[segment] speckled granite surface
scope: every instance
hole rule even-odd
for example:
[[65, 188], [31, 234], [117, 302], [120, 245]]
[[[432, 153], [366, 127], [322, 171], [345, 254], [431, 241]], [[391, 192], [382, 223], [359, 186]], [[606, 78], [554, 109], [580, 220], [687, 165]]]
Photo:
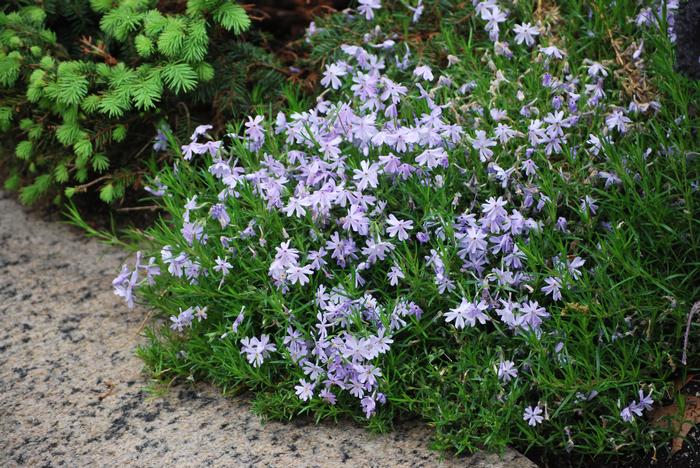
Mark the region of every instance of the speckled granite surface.
[[515, 451], [502, 456], [479, 454], [468, 458], [439, 460], [438, 455], [427, 448], [429, 430], [417, 424], [383, 436], [373, 435], [351, 424], [263, 423], [251, 413], [245, 398], [226, 399], [209, 386], [173, 388], [164, 398], [150, 399], [143, 389], [147, 382], [140, 362], [133, 354], [146, 313], [143, 309], [128, 310], [111, 292], [110, 282], [126, 255], [87, 239], [65, 225], [40, 219], [0, 192], [0, 317], [3, 325], [0, 334], [0, 466], [202, 466], [408, 466], [529, 467], [534, 465]]

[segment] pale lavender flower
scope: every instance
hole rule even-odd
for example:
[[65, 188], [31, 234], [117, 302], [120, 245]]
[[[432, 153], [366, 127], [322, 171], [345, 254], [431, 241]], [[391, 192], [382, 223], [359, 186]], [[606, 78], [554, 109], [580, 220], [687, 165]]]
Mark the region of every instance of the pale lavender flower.
[[391, 238], [398, 237], [398, 240], [401, 241], [407, 240], [409, 237], [408, 231], [413, 230], [413, 222], [409, 220], [400, 220], [396, 218], [392, 213], [387, 220], [388, 227], [387, 229], [387, 233]]
[[593, 216], [597, 212], [598, 206], [595, 199], [588, 195], [581, 199], [580, 203], [580, 207], [582, 211], [589, 211]]
[[413, 7], [409, 5], [406, 6], [413, 12], [412, 19], [412, 23], [414, 23], [418, 22], [423, 13], [424, 9], [423, 0], [418, 0], [416, 7]]
[[546, 277], [545, 280], [546, 285], [540, 289], [547, 295], [551, 295], [553, 300], [558, 301], [562, 299], [561, 291], [560, 291], [562, 287], [561, 280], [557, 278], [553, 277]]
[[598, 62], [592, 62], [589, 66], [587, 70], [587, 74], [592, 77], [602, 76], [603, 77], [607, 77], [608, 73], [604, 66]]
[[232, 269], [232, 265], [227, 261], [227, 258], [222, 258], [218, 256], [215, 260], [216, 265], [213, 268], [213, 270], [220, 273], [224, 276], [228, 274], [230, 269]]
[[499, 363], [498, 372], [498, 378], [504, 382], [504, 383], [508, 383], [511, 379], [517, 378], [518, 372], [513, 361], [506, 360]]
[[539, 35], [539, 29], [529, 23], [524, 23], [522, 24], [516, 24], [513, 30], [515, 33], [515, 41], [517, 44], [521, 44], [525, 43], [528, 47], [532, 47], [535, 43], [535, 37]]
[[358, 11], [365, 16], [368, 21], [372, 20], [374, 17], [374, 10], [378, 10], [381, 9], [381, 0], [358, 0], [359, 5], [358, 7]]
[[138, 264], [132, 273], [126, 265], [123, 265], [120, 273], [112, 282], [114, 294], [122, 298], [126, 301], [128, 309], [132, 309], [134, 306], [134, 291], [138, 278]]
[[298, 397], [303, 401], [307, 401], [313, 398], [313, 394], [315, 386], [315, 384], [308, 382], [304, 379], [299, 379], [299, 385], [295, 385], [295, 392]]
[[523, 420], [527, 421], [529, 425], [534, 427], [538, 424], [542, 423], [544, 419], [542, 415], [544, 411], [538, 406], [533, 407], [529, 406], [524, 410], [523, 416]]
[[168, 141], [165, 132], [172, 132], [168, 124], [164, 123], [157, 129], [157, 133], [154, 139], [153, 150], [159, 152], [167, 150], [168, 145]]
[[374, 413], [375, 412], [376, 404], [375, 400], [371, 397], [370, 396], [366, 396], [361, 399], [361, 404], [364, 412], [367, 418], [371, 417]]
[[553, 57], [560, 60], [563, 59], [564, 53], [564, 51], [553, 45], [549, 45], [551, 46], [544, 47], [540, 47], [540, 51], [545, 55], [549, 57]]
[[324, 389], [320, 391], [319, 396], [328, 403], [332, 405], [336, 405], [336, 397], [334, 393], [333, 393], [328, 389]]
[[150, 193], [154, 196], [161, 197], [167, 192], [168, 188], [169, 187], [160, 181], [159, 177], [155, 177], [153, 181], [156, 188], [148, 186], [144, 186], [144, 190]]
[[310, 282], [308, 275], [313, 275], [313, 270], [311, 265], [306, 265], [302, 267], [292, 265], [286, 269], [287, 277], [291, 284], [295, 284], [298, 283], [302, 286]]
[[240, 354], [246, 354], [247, 361], [255, 367], [260, 367], [266, 357], [272, 352], [277, 350], [276, 346], [270, 342], [270, 338], [269, 335], [263, 334], [259, 339], [256, 337], [249, 338], [245, 337], [241, 339], [242, 349]]
[[526, 159], [521, 165], [521, 169], [523, 169], [524, 170], [526, 175], [529, 176], [534, 176], [536, 175], [536, 171], [538, 168], [535, 162], [530, 159]]
[[210, 208], [210, 215], [213, 219], [218, 220], [220, 224], [222, 229], [226, 227], [230, 222], [230, 218], [228, 214], [224, 205], [219, 203], [214, 205]]
[[390, 268], [390, 270], [387, 275], [389, 282], [391, 286], [397, 286], [399, 282], [399, 278], [400, 279], [406, 278], [404, 274], [400, 267], [395, 265]]
[[195, 141], [199, 136], [206, 134], [207, 131], [212, 129], [214, 127], [213, 126], [209, 124], [204, 124], [206, 125], [200, 125], [196, 127], [193, 133], [190, 137], [191, 141]]
[[633, 406], [629, 405], [621, 410], [620, 415], [621, 419], [625, 422], [631, 422], [634, 420], [634, 416], [632, 413]]
[[557, 229], [561, 232], [566, 232], [568, 228], [568, 221], [563, 217], [558, 217], [556, 224]]
[[469, 301], [465, 298], [463, 298], [459, 306], [450, 310], [449, 312], [445, 313], [445, 318], [447, 323], [454, 321], [455, 328], [460, 329], [464, 328], [466, 324], [470, 327], [474, 327], [477, 321], [482, 324], [485, 324], [489, 317], [483, 312], [488, 309], [488, 305], [483, 300], [476, 303]]
[[207, 309], [209, 309], [205, 306], [206, 307], [195, 306], [195, 312], [194, 316], [196, 317], [198, 321], [206, 320], [208, 316], [207, 315]]
[[170, 316], [171, 324], [170, 328], [178, 332], [182, 332], [185, 327], [191, 326], [192, 322], [194, 318], [193, 309], [190, 307], [183, 311], [181, 309], [178, 316]]
[[599, 171], [598, 174], [599, 177], [605, 180], [605, 187], [606, 189], [613, 185], [618, 185], [622, 183], [621, 179], [614, 173], [610, 172], [603, 171]]
[[580, 268], [585, 264], [585, 260], [577, 256], [572, 260], [568, 263], [567, 268], [570, 274], [574, 280], [578, 280], [581, 276]]
[[422, 65], [417, 67], [416, 67], [413, 73], [414, 75], [415, 76], [427, 81], [433, 81], [434, 77], [434, 76], [430, 67], [426, 65]]
[[520, 308], [521, 313], [517, 319], [517, 323], [526, 328], [533, 330], [538, 330], [543, 318], [549, 317], [549, 314], [544, 307], [540, 306], [537, 301], [530, 301], [521, 303]]
[[201, 223], [195, 223], [185, 222], [181, 231], [183, 237], [187, 243], [191, 246], [195, 240], [202, 242], [204, 238], [204, 229]]
[[346, 75], [347, 73], [346, 67], [340, 62], [335, 62], [337, 63], [327, 64], [323, 73], [323, 77], [321, 81], [321, 85], [325, 87], [330, 87], [335, 90], [339, 89], [342, 85], [340, 78]]
[[243, 321], [245, 316], [244, 311], [245, 307], [243, 307], [238, 315], [232, 324], [232, 332], [237, 334], [238, 328]]
[[493, 155], [493, 152], [490, 148], [496, 145], [496, 142], [486, 137], [486, 132], [482, 130], [477, 130], [475, 136], [472, 140], [472, 147], [479, 152], [480, 161], [485, 162], [490, 160]]
[[366, 216], [365, 211], [361, 206], [352, 204], [349, 209], [346, 216], [341, 219], [343, 229], [354, 231], [361, 235], [367, 235], [369, 231], [369, 218]]
[[629, 125], [632, 121], [619, 110], [616, 110], [606, 117], [606, 123], [607, 127], [611, 130], [617, 129], [619, 132], [624, 134], [627, 130], [627, 125]]
[[359, 190], [363, 190], [368, 187], [376, 188], [378, 185], [378, 175], [381, 169], [379, 165], [375, 163], [371, 164], [368, 161], [364, 160], [360, 162], [361, 168], [354, 170], [353, 179], [357, 181], [356, 184]]
[[254, 117], [248, 116], [248, 122], [244, 123], [246, 128], [245, 133], [248, 139], [249, 147], [250, 151], [257, 151], [262, 147], [265, 137], [265, 130], [262, 124], [264, 117], [260, 115]]
[[488, 245], [485, 239], [487, 236], [481, 229], [474, 227], [468, 228], [465, 234], [461, 235], [460, 242], [460, 247], [463, 249], [458, 252], [462, 256], [466, 256], [466, 254], [474, 255], [483, 252], [487, 249]]
[[486, 31], [490, 32], [489, 37], [492, 41], [497, 40], [498, 36], [499, 28], [499, 24], [506, 21], [506, 16], [504, 12], [499, 9], [495, 4], [490, 8], [486, 8], [482, 10], [481, 14], [481, 18], [488, 22], [485, 26]]

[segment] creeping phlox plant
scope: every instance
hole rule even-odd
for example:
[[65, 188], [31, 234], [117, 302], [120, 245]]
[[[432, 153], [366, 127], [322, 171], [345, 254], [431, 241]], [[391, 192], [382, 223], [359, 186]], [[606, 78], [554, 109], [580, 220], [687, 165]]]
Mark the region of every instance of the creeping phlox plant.
[[[647, 171], [658, 163], [684, 171], [685, 154], [661, 133], [664, 147], [643, 147], [663, 106], [653, 99], [623, 98], [612, 77], [614, 63], [569, 59], [566, 48], [547, 37], [544, 26], [511, 16], [497, 1], [474, 2], [473, 22], [487, 34], [483, 66], [471, 50], [447, 43], [444, 63], [432, 63], [376, 26], [360, 45], [345, 44], [324, 68], [321, 83], [325, 90], [312, 107], [270, 117], [255, 114], [220, 140], [211, 137], [211, 126], [199, 126], [181, 149], [182, 159], [159, 173], [149, 189], [169, 215], [148, 232], [149, 261], [139, 252], [135, 267], [125, 266], [114, 282], [115, 292], [133, 306], [135, 290], [169, 317], [169, 327], [151, 333], [151, 344], [139, 352], [156, 373], [208, 379], [230, 390], [257, 389], [256, 408], [278, 418], [309, 411], [320, 418], [359, 414], [379, 429], [400, 415], [417, 415], [434, 423], [438, 445], [459, 450], [498, 449], [510, 444], [594, 454], [634, 451], [667, 439], [642, 418], [656, 401], [670, 396], [670, 363], [681, 354], [687, 298], [677, 297], [665, 313], [646, 313], [665, 307], [658, 294], [642, 306], [623, 276], [636, 265], [639, 278], [673, 295], [665, 280], [648, 279], [649, 267], [634, 263], [623, 203], [639, 203]], [[359, 12], [368, 21], [381, 11], [381, 1], [361, 0]], [[675, 217], [680, 226], [693, 225], [694, 194], [684, 201], [691, 214]], [[411, 4], [410, 22], [422, 21], [423, 4]], [[693, 245], [692, 231], [676, 245]], [[697, 361], [697, 347], [691, 344], [690, 356]], [[631, 66], [644, 67], [639, 54]], [[521, 56], [526, 66], [511, 66]]]

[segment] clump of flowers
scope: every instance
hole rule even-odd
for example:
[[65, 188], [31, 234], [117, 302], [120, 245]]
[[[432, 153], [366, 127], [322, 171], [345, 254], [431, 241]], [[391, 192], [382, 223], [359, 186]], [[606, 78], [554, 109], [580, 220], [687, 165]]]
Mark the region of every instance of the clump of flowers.
[[[116, 293], [133, 305], [133, 290], [139, 285], [150, 304], [172, 312], [171, 337], [152, 346], [188, 346], [213, 368], [210, 375], [218, 382], [267, 389], [268, 411], [279, 416], [307, 410], [323, 416], [358, 414], [365, 418], [390, 418], [398, 411], [409, 411], [440, 423], [438, 438], [456, 449], [474, 448], [461, 442], [468, 421], [486, 413], [511, 415], [503, 425], [519, 435], [493, 438], [491, 447], [550, 437], [566, 426], [562, 447], [593, 447], [585, 427], [603, 420], [619, 441], [641, 436], [622, 427], [659, 397], [665, 370], [653, 364], [633, 374], [637, 381], [621, 381], [617, 371], [631, 365], [630, 347], [652, 353], [631, 317], [623, 319], [590, 296], [608, 275], [599, 262], [608, 237], [618, 232], [607, 216], [615, 215], [607, 201], [622, 185], [635, 183], [635, 160], [617, 155], [612, 148], [659, 112], [659, 102], [620, 102], [609, 78], [610, 64], [590, 60], [572, 61], [564, 45], [552, 43], [541, 23], [516, 18], [498, 1], [474, 1], [475, 25], [484, 29], [485, 60], [502, 57], [476, 81], [467, 78], [456, 54], [447, 55], [446, 67], [428, 63], [376, 26], [361, 43], [341, 45], [339, 56], [325, 65], [321, 85], [326, 89], [309, 109], [286, 114], [253, 116], [218, 141], [210, 137], [211, 126], [198, 126], [175, 166], [160, 172], [153, 192], [172, 217], [152, 230], [153, 257], [148, 266], [125, 267], [114, 283]], [[381, 1], [361, 1], [357, 12], [367, 21], [381, 13]], [[533, 60], [521, 78], [508, 66], [519, 54]], [[616, 400], [639, 389], [639, 399], [620, 412]], [[410, 5], [411, 23], [420, 21], [424, 4]], [[478, 401], [479, 412], [465, 401]], [[591, 451], [605, 449], [603, 440]]]

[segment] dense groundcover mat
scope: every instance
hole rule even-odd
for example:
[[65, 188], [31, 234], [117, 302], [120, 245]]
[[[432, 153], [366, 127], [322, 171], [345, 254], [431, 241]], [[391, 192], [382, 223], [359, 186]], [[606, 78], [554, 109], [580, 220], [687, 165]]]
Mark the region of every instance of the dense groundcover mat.
[[700, 368], [699, 328], [690, 311], [699, 298], [700, 240], [697, 125], [698, 86], [673, 71], [673, 4], [594, 1], [387, 2], [361, 0], [355, 8], [313, 23], [307, 37], [312, 56], [322, 59], [320, 96], [311, 103], [290, 97], [287, 111], [271, 116], [263, 109], [243, 122], [233, 122], [218, 139], [209, 126], [198, 126], [187, 141], [168, 140], [177, 162], [155, 174], [148, 189], [165, 214], [146, 232], [135, 231], [136, 264], [125, 265], [113, 284], [117, 294], [152, 307], [160, 318], [148, 331], [149, 342], [138, 351], [157, 379], [211, 381], [227, 392], [252, 391], [256, 410], [267, 417], [353, 418], [381, 431], [403, 417], [420, 418], [433, 427], [435, 448], [462, 453], [513, 446], [542, 458], [625, 462], [658, 452], [676, 435], [674, 416], [693, 401], [682, 392], [682, 383]]

